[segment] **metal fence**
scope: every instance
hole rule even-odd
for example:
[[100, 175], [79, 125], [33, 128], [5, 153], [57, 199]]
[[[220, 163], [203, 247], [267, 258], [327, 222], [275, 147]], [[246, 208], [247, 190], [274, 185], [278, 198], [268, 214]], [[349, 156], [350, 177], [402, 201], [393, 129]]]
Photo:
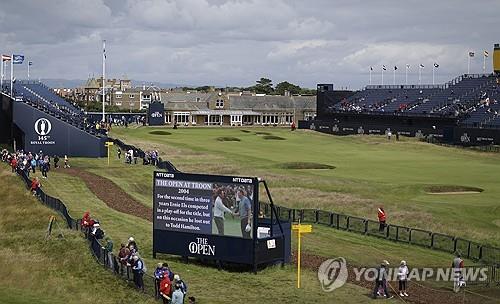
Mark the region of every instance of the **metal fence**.
[[[278, 209], [280, 218], [287, 220], [306, 222], [318, 224], [338, 229], [386, 239], [398, 242], [416, 245], [445, 252], [452, 253], [460, 251], [464, 257], [475, 261], [479, 261], [483, 263], [498, 265], [500, 264], [500, 248], [480, 244], [476, 242], [453, 236], [415, 228], [389, 224], [379, 230], [380, 226], [379, 222], [368, 219], [327, 211], [312, 209], [298, 209], [288, 208], [280, 206]], [[270, 208], [268, 203], [261, 202], [261, 211], [268, 216], [270, 215]]]

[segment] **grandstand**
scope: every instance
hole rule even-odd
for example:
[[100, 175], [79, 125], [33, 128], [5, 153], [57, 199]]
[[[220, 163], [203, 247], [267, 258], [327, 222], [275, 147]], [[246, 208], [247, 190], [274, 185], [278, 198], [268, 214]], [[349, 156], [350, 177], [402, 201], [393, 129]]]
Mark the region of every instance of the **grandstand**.
[[[390, 130], [411, 136], [431, 134], [435, 137], [442, 138], [448, 137], [458, 139], [463, 137], [463, 132], [478, 133], [477, 140], [467, 141], [467, 143], [474, 143], [479, 140], [483, 144], [499, 143], [500, 138], [500, 78], [497, 74], [464, 74], [444, 84], [438, 85], [370, 85], [362, 90], [354, 92], [334, 91], [331, 85], [318, 85], [317, 106], [318, 117], [316, 121], [316, 125], [323, 123], [323, 131], [328, 132], [345, 134], [363, 132], [367, 128], [376, 130], [380, 135]], [[449, 130], [459, 128], [461, 136]], [[464, 129], [473, 129], [468, 131]]]
[[462, 75], [443, 85], [387, 85], [369, 86], [348, 98], [330, 106], [329, 111], [333, 113], [340, 112], [349, 112], [417, 116], [457, 117], [463, 119], [463, 123], [472, 124], [479, 127], [492, 120], [491, 112], [477, 110], [486, 107], [486, 100], [490, 101], [489, 106], [494, 106], [500, 98], [500, 87], [497, 82], [497, 77], [493, 75]]
[[[13, 96], [9, 96], [10, 92], [10, 85], [4, 86], [2, 90], [2, 112], [0, 116], [2, 123], [6, 127], [1, 136], [4, 142], [10, 144], [17, 143], [17, 147], [33, 151], [41, 150], [51, 154], [78, 156], [104, 156], [104, 143], [107, 137], [100, 131], [96, 130], [94, 125], [88, 122], [84, 112], [76, 106], [61, 98], [45, 85], [39, 82], [17, 80], [13, 86]], [[40, 130], [38, 124], [43, 119], [45, 130]]]

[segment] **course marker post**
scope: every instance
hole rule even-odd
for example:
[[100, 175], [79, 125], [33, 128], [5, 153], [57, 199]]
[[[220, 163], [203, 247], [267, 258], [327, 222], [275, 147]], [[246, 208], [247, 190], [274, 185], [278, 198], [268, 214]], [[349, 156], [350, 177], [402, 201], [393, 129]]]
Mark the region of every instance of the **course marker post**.
[[105, 142], [105, 146], [107, 147], [107, 151], [108, 167], [110, 164], [110, 150], [114, 143], [112, 142]]
[[300, 224], [300, 220], [298, 224], [293, 224], [291, 229], [297, 231], [298, 242], [297, 259], [297, 288], [300, 288], [300, 282], [301, 262], [301, 237], [302, 233], [311, 233], [312, 231], [312, 225], [304, 225]]

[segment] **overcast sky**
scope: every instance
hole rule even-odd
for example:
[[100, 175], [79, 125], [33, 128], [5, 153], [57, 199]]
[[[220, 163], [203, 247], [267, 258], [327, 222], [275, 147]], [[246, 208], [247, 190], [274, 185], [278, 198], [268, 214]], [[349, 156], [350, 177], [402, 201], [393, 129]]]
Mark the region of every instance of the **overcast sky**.
[[[123, 0], [0, 0], [0, 51], [6, 54], [23, 54], [33, 62], [32, 77], [43, 78], [85, 79], [91, 74], [100, 75], [102, 68], [102, 40], [106, 38], [107, 76], [196, 85], [252, 85], [259, 77], [269, 77], [276, 83], [285, 80], [307, 87], [314, 87], [318, 83], [334, 83], [336, 87], [360, 88], [368, 83], [370, 66], [374, 66], [373, 83], [381, 83], [382, 64], [389, 69], [384, 75], [384, 82], [392, 85], [394, 64], [398, 66], [397, 83], [404, 83], [404, 65], [410, 64], [409, 82], [418, 82], [418, 64], [425, 64], [422, 74], [423, 82], [431, 83], [432, 63], [437, 62], [436, 81], [443, 82], [467, 71], [467, 52], [472, 49], [476, 54], [471, 65], [471, 72], [482, 73], [483, 50], [488, 50], [487, 71], [491, 73], [491, 58], [494, 43], [500, 43], [498, 24], [500, 1], [424, 0], [397, 0], [393, 1], [359, 0], [338, 1], [330, 0], [230, 0], [147, 0], [143, 1]], [[20, 78], [26, 74], [24, 65], [18, 69]]]

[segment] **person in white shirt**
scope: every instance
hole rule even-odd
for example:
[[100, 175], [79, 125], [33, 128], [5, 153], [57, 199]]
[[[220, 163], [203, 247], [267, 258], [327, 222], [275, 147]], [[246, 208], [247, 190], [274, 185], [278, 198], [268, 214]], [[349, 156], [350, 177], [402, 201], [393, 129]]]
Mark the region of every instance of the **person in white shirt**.
[[225, 194], [224, 190], [218, 188], [217, 192], [217, 196], [215, 200], [214, 209], [214, 221], [216, 225], [217, 229], [219, 235], [224, 235], [224, 216], [225, 212], [233, 214], [233, 212], [223, 204], [223, 199], [225, 198]]
[[408, 268], [406, 264], [406, 261], [402, 260], [398, 269], [398, 276], [397, 274], [399, 285], [399, 294], [401, 297], [405, 296], [409, 296], [408, 295], [406, 291], [407, 285], [408, 272], [409, 274]]

